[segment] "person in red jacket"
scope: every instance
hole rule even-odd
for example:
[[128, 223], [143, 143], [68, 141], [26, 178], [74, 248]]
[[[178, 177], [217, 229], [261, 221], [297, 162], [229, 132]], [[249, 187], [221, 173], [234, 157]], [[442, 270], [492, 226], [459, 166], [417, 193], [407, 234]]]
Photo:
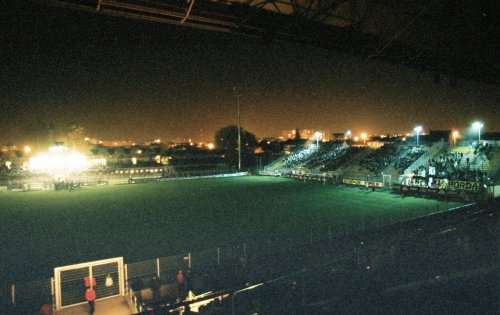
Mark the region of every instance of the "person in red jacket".
[[95, 304], [96, 294], [94, 289], [92, 288], [94, 287], [90, 287], [86, 290], [85, 295], [85, 297], [89, 305], [89, 314], [92, 315], [94, 314], [95, 310]]
[[183, 298], [181, 300], [184, 298], [185, 290], [184, 291], [185, 283], [184, 275], [183, 273], [180, 269], [176, 275], [176, 280], [178, 287], [178, 296]]
[[52, 306], [50, 304], [46, 303], [42, 305], [39, 312], [40, 315], [51, 315], [53, 314], [52, 310]]

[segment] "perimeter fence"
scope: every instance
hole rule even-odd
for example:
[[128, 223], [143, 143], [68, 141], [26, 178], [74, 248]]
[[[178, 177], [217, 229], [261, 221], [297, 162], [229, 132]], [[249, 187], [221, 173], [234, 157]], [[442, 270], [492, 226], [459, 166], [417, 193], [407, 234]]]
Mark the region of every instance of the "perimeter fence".
[[128, 184], [161, 181], [180, 180], [202, 178], [210, 178], [240, 176], [246, 175], [246, 172], [236, 172], [230, 169], [219, 169], [201, 170], [183, 169], [173, 172], [166, 172], [164, 168], [156, 167], [143, 167], [139, 168], [122, 168], [100, 172], [76, 173], [67, 178], [55, 180], [55, 178], [47, 174], [42, 174], [23, 172], [22, 175], [11, 176], [7, 175], [0, 175], [0, 191], [4, 190], [15, 191], [29, 191], [55, 189], [75, 189], [81, 186], [92, 186], [114, 184]]

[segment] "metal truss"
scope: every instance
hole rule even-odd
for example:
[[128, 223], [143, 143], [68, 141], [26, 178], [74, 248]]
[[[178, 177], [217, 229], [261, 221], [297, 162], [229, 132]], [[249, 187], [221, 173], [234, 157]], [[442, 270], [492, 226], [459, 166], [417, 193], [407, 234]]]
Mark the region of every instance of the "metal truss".
[[272, 24], [276, 28], [280, 28], [280, 24], [287, 20], [287, 25], [282, 31], [298, 21], [311, 23], [330, 24], [334, 27], [348, 27], [360, 24], [362, 18], [359, 13], [360, 0], [186, 0], [89, 0], [39, 0], [37, 1], [75, 9], [117, 16], [153, 21], [163, 23], [174, 24], [203, 29], [222, 31], [236, 31], [243, 28], [248, 34], [250, 30], [264, 30]]
[[289, 41], [337, 50], [370, 58], [383, 59], [427, 71], [434, 71], [498, 83], [500, 79], [500, 74], [488, 70], [489, 64], [480, 65], [455, 58], [455, 52], [442, 45], [433, 32], [440, 26], [433, 21], [435, 17], [431, 12], [443, 10], [442, 0], [414, 0], [225, 0], [31, 0], [84, 11], [169, 24], [212, 31], [227, 32], [259, 38], [265, 42], [278, 41]]

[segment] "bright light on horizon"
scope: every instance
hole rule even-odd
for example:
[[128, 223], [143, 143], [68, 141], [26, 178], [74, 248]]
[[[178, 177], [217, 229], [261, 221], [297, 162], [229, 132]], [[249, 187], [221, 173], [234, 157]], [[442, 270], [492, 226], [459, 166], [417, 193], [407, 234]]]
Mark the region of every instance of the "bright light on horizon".
[[316, 139], [316, 145], [319, 146], [319, 140], [321, 136], [322, 138], [322, 133], [318, 131], [317, 130], [314, 134], [314, 135]]
[[86, 170], [88, 167], [88, 163], [87, 158], [83, 155], [76, 153], [70, 154], [41, 154], [37, 156], [29, 158], [29, 170], [37, 172], [48, 172], [54, 174], [68, 173], [82, 171]]
[[64, 149], [65, 149], [64, 147], [60, 145], [55, 145], [57, 146], [53, 146], [49, 147], [49, 152], [54, 153], [59, 153], [65, 151]]
[[454, 130], [452, 133], [453, 141], [454, 146], [456, 146], [457, 138], [460, 137], [460, 134], [458, 130]]
[[423, 127], [419, 125], [420, 126], [416, 126], [414, 129], [414, 130], [416, 134], [416, 145], [419, 146], [419, 134], [422, 132], [423, 128]]
[[478, 130], [484, 127], [483, 123], [482, 123], [478, 121], [477, 121], [473, 123], [472, 126], [474, 129]]
[[477, 130], [478, 134], [478, 140], [480, 143], [481, 139], [481, 128], [485, 127], [484, 126], [482, 122], [477, 121], [472, 124], [473, 129]]

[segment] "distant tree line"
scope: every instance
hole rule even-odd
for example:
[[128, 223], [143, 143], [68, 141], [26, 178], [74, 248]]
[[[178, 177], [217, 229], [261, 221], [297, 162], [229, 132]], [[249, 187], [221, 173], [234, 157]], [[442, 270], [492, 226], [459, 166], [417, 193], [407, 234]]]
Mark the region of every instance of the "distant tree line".
[[58, 142], [62, 142], [71, 150], [78, 151], [86, 149], [85, 136], [85, 129], [82, 125], [75, 123], [71, 123], [61, 126], [57, 126], [52, 123], [50, 123], [39, 118], [27, 123], [22, 129], [22, 135], [23, 141], [37, 151], [46, 151], [51, 146]]

